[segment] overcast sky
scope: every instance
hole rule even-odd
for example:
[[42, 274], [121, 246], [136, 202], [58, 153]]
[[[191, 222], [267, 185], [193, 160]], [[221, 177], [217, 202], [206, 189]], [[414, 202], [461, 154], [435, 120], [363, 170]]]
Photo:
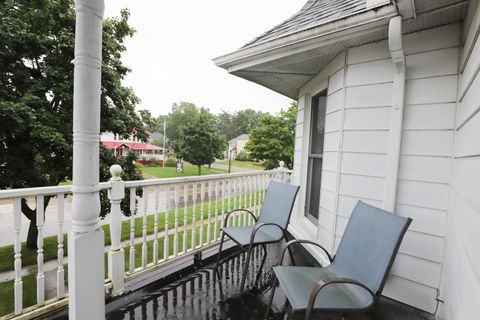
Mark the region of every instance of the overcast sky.
[[275, 113], [288, 106], [291, 100], [266, 88], [229, 74], [225, 70], [215, 66], [211, 59], [231, 52], [292, 15], [300, 9], [306, 0], [167, 0], [106, 0], [105, 17], [117, 16], [122, 8], [129, 8], [131, 14], [130, 23], [138, 32], [126, 42], [127, 50], [123, 57], [124, 63], [133, 70], [125, 81], [125, 85], [132, 86], [142, 102], [138, 109], [148, 108], [154, 115], [167, 114], [174, 102], [187, 101], [209, 108], [213, 113], [251, 108]]

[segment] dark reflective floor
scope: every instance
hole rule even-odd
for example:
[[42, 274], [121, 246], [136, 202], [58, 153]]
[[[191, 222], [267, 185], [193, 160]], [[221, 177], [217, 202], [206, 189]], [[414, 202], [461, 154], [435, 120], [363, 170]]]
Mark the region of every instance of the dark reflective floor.
[[[107, 304], [106, 319], [203, 319], [207, 320], [228, 319], [234, 320], [239, 319], [264, 319], [265, 311], [270, 292], [271, 272], [272, 265], [277, 263], [282, 244], [267, 246], [268, 255], [265, 257], [260, 247], [255, 251], [248, 278], [248, 292], [241, 299], [238, 293], [245, 259], [245, 254], [237, 252], [232, 253], [222, 261], [219, 278], [215, 270], [215, 264], [211, 262], [183, 276], [151, 284], [138, 291], [126, 295]], [[381, 308], [376, 308], [374, 312], [348, 315], [327, 314], [315, 318], [317, 319], [355, 319], [416, 320], [432, 320], [432, 316], [394, 301], [385, 298], [380, 301]], [[286, 303], [281, 290], [277, 290], [270, 319], [284, 319]], [[298, 265], [313, 265], [316, 263], [302, 248], [294, 251], [295, 260]], [[49, 317], [49, 319], [56, 319], [65, 318], [65, 313]]]

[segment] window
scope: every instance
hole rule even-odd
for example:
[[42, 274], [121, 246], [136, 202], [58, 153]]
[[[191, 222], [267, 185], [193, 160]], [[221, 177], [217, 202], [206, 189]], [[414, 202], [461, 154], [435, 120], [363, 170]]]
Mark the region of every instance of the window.
[[311, 113], [310, 140], [308, 159], [307, 184], [306, 193], [307, 197], [306, 201], [305, 214], [310, 220], [317, 221], [319, 214], [319, 207], [323, 154], [325, 123], [326, 99], [326, 93], [322, 93], [312, 98]]

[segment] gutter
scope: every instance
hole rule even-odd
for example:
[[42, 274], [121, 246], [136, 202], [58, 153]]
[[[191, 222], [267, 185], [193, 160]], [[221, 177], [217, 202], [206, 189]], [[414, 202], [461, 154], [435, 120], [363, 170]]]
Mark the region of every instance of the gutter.
[[400, 156], [402, 137], [404, 104], [405, 94], [406, 72], [406, 63], [405, 54], [403, 49], [402, 36], [402, 16], [396, 16], [390, 20], [389, 27], [388, 42], [393, 64], [393, 86], [392, 103], [390, 119], [389, 141], [386, 167], [385, 182], [383, 205], [384, 209], [391, 212], [395, 211], [398, 181]]

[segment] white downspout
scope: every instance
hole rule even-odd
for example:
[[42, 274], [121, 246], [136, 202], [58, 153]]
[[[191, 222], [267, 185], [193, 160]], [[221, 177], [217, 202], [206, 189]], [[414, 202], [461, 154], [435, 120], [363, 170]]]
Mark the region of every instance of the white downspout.
[[406, 67], [405, 54], [403, 49], [402, 36], [402, 16], [396, 16], [390, 20], [389, 27], [389, 35], [388, 42], [393, 64], [393, 84], [392, 105], [390, 119], [389, 141], [386, 168], [384, 196], [383, 206], [387, 211], [394, 212], [396, 200], [399, 168], [400, 154], [402, 135], [406, 76]]

